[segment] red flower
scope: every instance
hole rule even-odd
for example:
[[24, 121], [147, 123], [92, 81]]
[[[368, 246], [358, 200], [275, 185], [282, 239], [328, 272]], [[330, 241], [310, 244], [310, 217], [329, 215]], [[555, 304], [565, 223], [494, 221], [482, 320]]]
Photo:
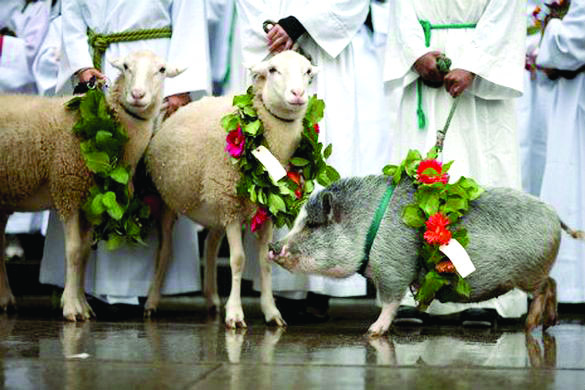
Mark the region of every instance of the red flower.
[[452, 262], [449, 260], [445, 260], [436, 264], [435, 269], [440, 273], [453, 273], [456, 271], [454, 266]]
[[296, 184], [300, 186], [301, 182], [301, 177], [299, 172], [295, 172], [289, 171], [291, 172], [287, 172], [287, 174], [288, 178], [294, 182]]
[[315, 132], [318, 134], [320, 133], [320, 129], [318, 123], [315, 123], [313, 127]]
[[269, 217], [267, 210], [262, 208], [258, 208], [256, 212], [251, 221], [251, 225], [250, 227], [252, 232], [256, 232], [264, 223]]
[[239, 158], [242, 154], [244, 150], [245, 142], [245, 138], [242, 131], [240, 126], [238, 125], [236, 130], [229, 132], [226, 138], [227, 145], [225, 149], [232, 157]]
[[296, 192], [294, 192], [297, 199], [300, 199], [302, 196], [302, 190], [300, 186], [294, 191]]
[[[432, 184], [437, 182], [441, 182], [447, 184], [449, 177], [446, 173], [441, 175], [442, 167], [442, 163], [439, 162], [433, 159], [434, 160], [425, 160], [421, 161], [419, 165], [417, 170], [418, 180], [425, 184]], [[434, 173], [424, 172], [430, 169], [434, 171]]]
[[450, 223], [448, 219], [440, 213], [436, 213], [427, 220], [425, 224], [427, 229], [424, 234], [424, 239], [430, 244], [446, 245], [451, 238], [451, 233], [446, 227]]
[[149, 207], [150, 213], [156, 220], [160, 220], [162, 205], [162, 199], [156, 194], [148, 194], [143, 197], [143, 202]]
[[532, 14], [533, 17], [537, 17], [537, 15], [541, 12], [541, 8], [540, 6], [536, 6], [533, 11]]

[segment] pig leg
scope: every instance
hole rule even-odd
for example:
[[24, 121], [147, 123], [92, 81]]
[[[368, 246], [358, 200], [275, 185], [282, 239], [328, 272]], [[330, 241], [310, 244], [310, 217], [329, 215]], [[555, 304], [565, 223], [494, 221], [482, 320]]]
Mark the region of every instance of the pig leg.
[[64, 223], [66, 254], [66, 273], [65, 286], [62, 297], [61, 302], [63, 309], [63, 317], [70, 321], [86, 320], [95, 315], [88, 303], [84, 293], [85, 270], [90, 251], [90, 236], [91, 230], [83, 225], [78, 211], [66, 218]]
[[268, 244], [272, 239], [273, 227], [271, 221], [266, 221], [260, 232], [259, 239], [259, 263], [261, 274], [261, 307], [265, 316], [265, 320], [268, 324], [272, 322], [281, 327], [287, 325], [276, 306], [273, 298], [271, 273], [272, 269], [271, 265], [268, 261]]
[[546, 296], [544, 306], [543, 331], [547, 329], [548, 327], [553, 326], [558, 323], [557, 307], [557, 303], [556, 284], [555, 280], [549, 277], [546, 283]]
[[173, 229], [177, 219], [177, 213], [171, 210], [163, 202], [159, 224], [159, 244], [156, 258], [155, 271], [154, 277], [149, 288], [148, 297], [144, 309], [144, 317], [149, 318], [153, 315], [157, 308], [161, 297], [161, 292], [169, 265], [172, 260], [172, 237]]
[[231, 291], [228, 299], [226, 303], [226, 317], [225, 322], [227, 328], [246, 328], [241, 301], [241, 288], [242, 274], [245, 264], [245, 256], [242, 241], [241, 221], [235, 221], [227, 225], [226, 231], [230, 252], [230, 265], [232, 276]]
[[381, 336], [387, 332], [396, 314], [398, 308], [400, 304], [400, 299], [394, 301], [382, 303], [382, 310], [378, 318], [370, 327], [368, 331], [368, 335], [372, 337], [377, 337]]
[[528, 313], [525, 324], [525, 331], [528, 333], [538, 326], [542, 321], [545, 308], [546, 302], [548, 286], [548, 279], [544, 279], [541, 283], [535, 290], [533, 293], [533, 299], [530, 305]]
[[7, 222], [8, 218], [7, 214], [0, 213], [0, 311], [7, 310], [8, 306], [15, 306], [15, 300], [10, 287], [8, 280], [5, 262], [5, 229]]
[[220, 299], [218, 294], [216, 261], [219, 249], [224, 233], [222, 230], [214, 229], [210, 229], [205, 240], [204, 249], [205, 266], [204, 285], [204, 295], [206, 299], [208, 309], [210, 313], [218, 313], [220, 306]]

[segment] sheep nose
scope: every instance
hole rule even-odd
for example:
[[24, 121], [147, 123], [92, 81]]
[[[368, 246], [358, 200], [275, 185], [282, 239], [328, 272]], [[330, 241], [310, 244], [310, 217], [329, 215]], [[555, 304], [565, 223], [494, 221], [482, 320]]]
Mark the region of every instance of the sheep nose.
[[134, 99], [141, 99], [145, 96], [146, 92], [144, 90], [135, 88], [136, 89], [132, 89], [131, 94]]
[[292, 93], [294, 97], [299, 98], [301, 98], [304, 94], [304, 90], [302, 89], [291, 89], [291, 93]]

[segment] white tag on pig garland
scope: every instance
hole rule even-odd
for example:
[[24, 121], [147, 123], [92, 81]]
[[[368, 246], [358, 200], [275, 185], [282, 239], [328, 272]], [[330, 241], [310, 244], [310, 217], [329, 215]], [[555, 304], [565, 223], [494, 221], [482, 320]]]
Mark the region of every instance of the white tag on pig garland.
[[439, 250], [447, 256], [452, 263], [459, 274], [463, 278], [467, 277], [470, 274], [476, 269], [471, 261], [469, 256], [465, 249], [456, 239], [451, 239], [447, 245], [440, 245]]
[[265, 147], [261, 145], [251, 152], [260, 162], [265, 168], [268, 172], [273, 181], [276, 182], [282, 178], [287, 174], [285, 170], [280, 163], [269, 150]]

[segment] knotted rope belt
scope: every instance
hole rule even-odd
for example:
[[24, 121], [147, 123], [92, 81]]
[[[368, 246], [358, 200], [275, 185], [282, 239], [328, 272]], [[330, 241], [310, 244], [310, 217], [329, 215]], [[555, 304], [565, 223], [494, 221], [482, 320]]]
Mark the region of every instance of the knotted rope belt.
[[[419, 20], [420, 25], [423, 29], [425, 40], [425, 46], [428, 47], [430, 46], [431, 36], [431, 31], [435, 29], [460, 29], [475, 28], [477, 24], [473, 23], [449, 24], [432, 24], [425, 20]], [[419, 129], [424, 129], [426, 126], [426, 119], [424, 111], [422, 105], [422, 79], [419, 77], [417, 81], [417, 113], [418, 125]]]
[[93, 63], [95, 68], [101, 71], [102, 58], [109, 45], [114, 43], [153, 39], [170, 38], [172, 35], [172, 29], [169, 25], [168, 27], [149, 29], [129, 30], [124, 32], [104, 34], [97, 33], [89, 28], [87, 29], [88, 43], [93, 49]]

